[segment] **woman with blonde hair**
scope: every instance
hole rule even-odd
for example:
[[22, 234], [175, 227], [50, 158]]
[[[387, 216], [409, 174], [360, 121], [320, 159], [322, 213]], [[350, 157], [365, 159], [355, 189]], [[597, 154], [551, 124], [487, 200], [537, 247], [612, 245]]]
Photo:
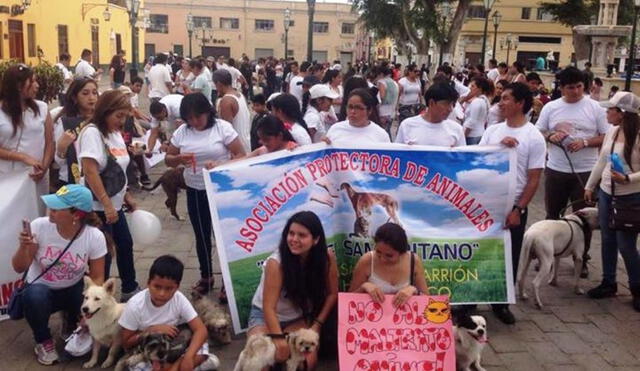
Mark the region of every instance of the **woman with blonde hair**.
[[[115, 242], [118, 271], [122, 282], [121, 293], [121, 301], [125, 302], [139, 290], [134, 267], [133, 250], [133, 242], [122, 206], [126, 203], [129, 210], [135, 210], [136, 205], [127, 190], [126, 169], [129, 163], [130, 159], [121, 131], [132, 109], [129, 98], [117, 89], [103, 93], [99, 98], [92, 118], [89, 123], [84, 126], [79, 136], [79, 152], [80, 170], [84, 177], [83, 182], [92, 191], [94, 200], [93, 208], [105, 224], [104, 230], [110, 234]], [[105, 277], [109, 277], [111, 256], [107, 255]]]

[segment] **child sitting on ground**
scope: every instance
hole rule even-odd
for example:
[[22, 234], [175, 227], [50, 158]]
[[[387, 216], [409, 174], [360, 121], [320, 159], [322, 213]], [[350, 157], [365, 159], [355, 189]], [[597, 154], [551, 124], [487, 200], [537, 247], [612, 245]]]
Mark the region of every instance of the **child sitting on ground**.
[[[182, 357], [176, 363], [163, 365], [162, 370], [180, 371], [189, 370], [214, 370], [220, 365], [217, 356], [208, 353], [207, 334], [207, 329], [189, 301], [178, 289], [183, 275], [184, 266], [180, 260], [170, 255], [165, 255], [157, 258], [151, 266], [146, 289], [133, 296], [128, 302], [119, 320], [122, 330], [121, 334], [123, 348], [129, 349], [138, 345], [146, 334], [156, 333], [165, 334], [174, 337], [178, 332], [177, 326], [187, 323], [193, 334], [187, 349]], [[136, 365], [135, 370], [150, 370], [159, 371], [156, 365]]]

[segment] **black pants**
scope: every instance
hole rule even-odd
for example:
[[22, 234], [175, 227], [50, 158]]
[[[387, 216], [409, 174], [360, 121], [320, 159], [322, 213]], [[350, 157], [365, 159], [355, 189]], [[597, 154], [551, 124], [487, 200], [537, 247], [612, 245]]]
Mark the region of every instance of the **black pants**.
[[212, 277], [212, 224], [206, 190], [199, 190], [187, 187], [187, 207], [190, 220], [194, 231], [196, 242], [196, 249], [200, 267], [201, 278], [208, 279]]
[[[138, 288], [134, 263], [133, 246], [133, 241], [128, 226], [124, 211], [118, 210], [118, 221], [113, 224], [107, 224], [106, 221], [105, 213], [101, 211], [95, 211], [103, 223], [103, 230], [111, 235], [115, 243], [116, 255], [116, 263], [118, 268], [118, 272], [122, 283], [121, 289], [122, 293], [130, 293]], [[109, 278], [112, 259], [111, 255], [107, 254], [105, 261], [105, 279]]]

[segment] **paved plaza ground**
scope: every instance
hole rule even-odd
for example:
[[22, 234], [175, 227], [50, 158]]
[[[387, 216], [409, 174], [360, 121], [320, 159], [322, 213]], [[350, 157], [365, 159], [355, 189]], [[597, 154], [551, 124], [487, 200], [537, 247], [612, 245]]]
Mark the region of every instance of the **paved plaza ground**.
[[[630, 305], [631, 298], [623, 263], [619, 261], [618, 270], [619, 292], [616, 298], [596, 300], [574, 294], [571, 285], [572, 264], [568, 258], [560, 265], [559, 287], [544, 286], [542, 292], [545, 310], [535, 309], [532, 301], [519, 302], [511, 307], [518, 321], [515, 325], [507, 326], [498, 321], [486, 306], [480, 306], [480, 311], [487, 317], [489, 342], [483, 353], [483, 366], [489, 370], [511, 370], [515, 371], [538, 370], [591, 370], [595, 371], [614, 370], [640, 370], [640, 313], [635, 312]], [[180, 192], [178, 212], [186, 220], [178, 221], [170, 216], [164, 204], [165, 196], [160, 189], [154, 194], [142, 191], [134, 192], [140, 208], [154, 213], [161, 219], [163, 227], [160, 240], [152, 246], [135, 245], [135, 262], [139, 283], [144, 284], [151, 263], [157, 256], [168, 253], [173, 254], [185, 262], [186, 269], [181, 289], [186, 293], [199, 276], [193, 232], [187, 217], [185, 193]], [[34, 343], [31, 332], [25, 321], [0, 321], [0, 371], [80, 370], [85, 359], [61, 363], [51, 367], [40, 366], [36, 361], [33, 350]], [[233, 344], [223, 347], [211, 347], [222, 361], [221, 371], [232, 370], [237, 357], [244, 344], [245, 336], [234, 336]], [[585, 287], [596, 286], [600, 279], [600, 235], [596, 232], [593, 239], [589, 279], [583, 283]], [[544, 218], [543, 192], [540, 188], [530, 208], [529, 224]], [[337, 370], [337, 360], [322, 360], [318, 370]], [[153, 169], [150, 174], [153, 180], [157, 179], [164, 170], [163, 165]], [[52, 322], [54, 333], [59, 334], [59, 322], [54, 315]], [[219, 273], [216, 277], [216, 294], [221, 282]], [[214, 272], [220, 272], [216, 255]], [[533, 271], [526, 281], [530, 283]]]

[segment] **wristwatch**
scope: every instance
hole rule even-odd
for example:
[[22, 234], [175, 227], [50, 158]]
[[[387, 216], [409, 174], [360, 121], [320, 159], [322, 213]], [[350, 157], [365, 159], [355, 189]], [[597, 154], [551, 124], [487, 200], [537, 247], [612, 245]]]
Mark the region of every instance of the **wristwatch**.
[[525, 208], [523, 208], [517, 205], [516, 204], [513, 208], [514, 210], [518, 210], [521, 216], [522, 215], [525, 213]]
[[590, 147], [589, 146], [589, 144], [587, 139], [583, 139], [583, 144], [584, 148]]

